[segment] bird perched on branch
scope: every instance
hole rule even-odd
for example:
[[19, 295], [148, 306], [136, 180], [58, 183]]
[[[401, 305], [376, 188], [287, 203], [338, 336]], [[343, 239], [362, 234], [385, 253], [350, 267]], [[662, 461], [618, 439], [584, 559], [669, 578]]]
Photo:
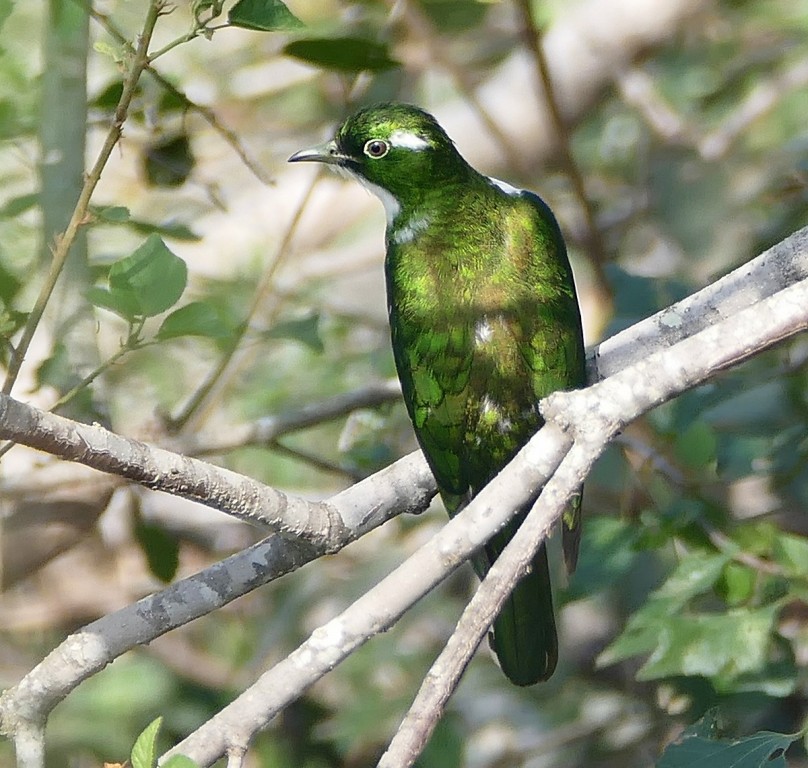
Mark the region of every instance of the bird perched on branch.
[[[551, 210], [539, 196], [478, 173], [463, 158], [433, 116], [411, 105], [388, 103], [364, 108], [347, 119], [330, 142], [292, 155], [290, 162], [313, 161], [327, 164], [352, 176], [382, 200], [387, 215], [385, 271], [393, 351], [407, 409], [419, 442], [428, 461], [449, 514], [454, 515], [488, 483], [543, 424], [538, 401], [553, 391], [583, 386], [585, 378], [582, 330], [573, 277], [560, 229]], [[491, 644], [507, 677], [518, 686], [548, 679], [556, 667], [558, 649], [546, 548], [542, 543], [528, 572], [518, 583], [494, 622]], [[529, 504], [472, 559], [481, 578], [506, 546], [530, 508]], [[576, 500], [564, 515], [564, 550], [568, 568], [574, 568], [580, 532], [580, 500]]]

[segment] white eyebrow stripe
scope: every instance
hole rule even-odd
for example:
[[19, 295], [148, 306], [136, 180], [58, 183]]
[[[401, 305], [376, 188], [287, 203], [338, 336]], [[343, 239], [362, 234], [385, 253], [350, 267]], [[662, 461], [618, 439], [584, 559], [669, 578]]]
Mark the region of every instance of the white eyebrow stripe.
[[421, 151], [431, 147], [430, 143], [422, 137], [414, 133], [400, 129], [392, 132], [389, 139], [392, 146], [399, 148], [406, 148], [415, 151]]

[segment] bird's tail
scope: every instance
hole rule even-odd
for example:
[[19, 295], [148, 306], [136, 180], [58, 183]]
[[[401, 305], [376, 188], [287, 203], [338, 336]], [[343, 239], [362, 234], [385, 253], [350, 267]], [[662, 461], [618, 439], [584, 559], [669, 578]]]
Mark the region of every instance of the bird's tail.
[[520, 580], [502, 607], [493, 624], [490, 642], [505, 675], [516, 685], [527, 686], [547, 679], [555, 672], [558, 656], [558, 646], [546, 546], [543, 542], [533, 559], [531, 571]]

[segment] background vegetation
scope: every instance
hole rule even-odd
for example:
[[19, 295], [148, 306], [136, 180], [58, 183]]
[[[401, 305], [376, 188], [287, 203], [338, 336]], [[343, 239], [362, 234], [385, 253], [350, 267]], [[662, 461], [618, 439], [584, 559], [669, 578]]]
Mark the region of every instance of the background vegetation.
[[[314, 498], [330, 494], [415, 447], [398, 398], [365, 389], [393, 377], [381, 274], [383, 214], [359, 186], [284, 163], [289, 153], [323, 139], [350, 110], [367, 101], [408, 100], [434, 111], [476, 168], [540, 192], [556, 212], [568, 237], [591, 344], [682, 297], [747, 260], [808, 222], [808, 4], [803, 0], [680, 2], [534, 2], [528, 20], [523, 2], [300, 0], [275, 9], [273, 32], [230, 28], [209, 2], [180, 3], [157, 21], [151, 52], [162, 52], [138, 83], [119, 145], [111, 154], [14, 386], [14, 396], [124, 434], [201, 455], [270, 484]], [[808, 348], [803, 336], [658, 409], [632, 426], [602, 458], [585, 487], [586, 526], [578, 572], [557, 593], [563, 654], [551, 682], [524, 691], [509, 686], [484, 651], [478, 654], [420, 763], [424, 766], [650, 765], [685, 726], [706, 715], [727, 738], [761, 731], [800, 733], [808, 715], [808, 429]], [[259, 534], [221, 515], [80, 471], [15, 446], [0, 462], [3, 592], [0, 596], [0, 686], [11, 686], [70, 631], [256, 539]], [[16, 3], [0, 0], [0, 357], [12, 372], [19, 343], [84, 183], [108, 133], [146, 3], [108, 1], [87, 12], [79, 2]], [[48, 727], [49, 766], [82, 766], [125, 759], [138, 731], [162, 713], [166, 745], [187, 733], [404, 558], [443, 523], [437, 506], [419, 519], [399, 519], [347, 548], [119, 660], [58, 705]], [[468, 568], [435, 591], [388, 633], [365, 646], [283, 714], [255, 743], [254, 765], [365, 766], [383, 749], [476, 583]], [[368, 395], [350, 414], [262, 441], [248, 426], [355, 389]], [[543, 37], [554, 88], [548, 95], [526, 39]], [[801, 738], [790, 747], [788, 765], [808, 765]]]

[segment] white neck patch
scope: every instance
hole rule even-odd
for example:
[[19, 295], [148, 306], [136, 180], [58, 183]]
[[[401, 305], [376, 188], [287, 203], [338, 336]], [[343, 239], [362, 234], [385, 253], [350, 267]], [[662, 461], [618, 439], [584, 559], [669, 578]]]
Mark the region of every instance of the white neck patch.
[[511, 196], [518, 196], [524, 191], [504, 181], [492, 177], [488, 177], [488, 180], [496, 187], [505, 193]]
[[420, 217], [412, 218], [403, 225], [391, 231], [391, 239], [398, 245], [404, 244], [412, 241], [421, 233], [426, 230], [431, 221], [425, 216]]
[[399, 148], [404, 148], [416, 151], [423, 151], [431, 146], [429, 142], [417, 134], [403, 130], [397, 130], [392, 132], [389, 138], [391, 146]]
[[387, 223], [390, 227], [402, 208], [397, 199], [387, 190], [370, 182], [361, 175], [348, 168], [336, 165], [328, 165], [327, 167], [342, 176], [359, 182], [367, 190], [381, 201], [384, 207], [387, 218]]
[[391, 227], [401, 208], [399, 201], [387, 190], [366, 180], [366, 179], [356, 176], [366, 189], [378, 198], [383, 204], [387, 219], [387, 225]]

